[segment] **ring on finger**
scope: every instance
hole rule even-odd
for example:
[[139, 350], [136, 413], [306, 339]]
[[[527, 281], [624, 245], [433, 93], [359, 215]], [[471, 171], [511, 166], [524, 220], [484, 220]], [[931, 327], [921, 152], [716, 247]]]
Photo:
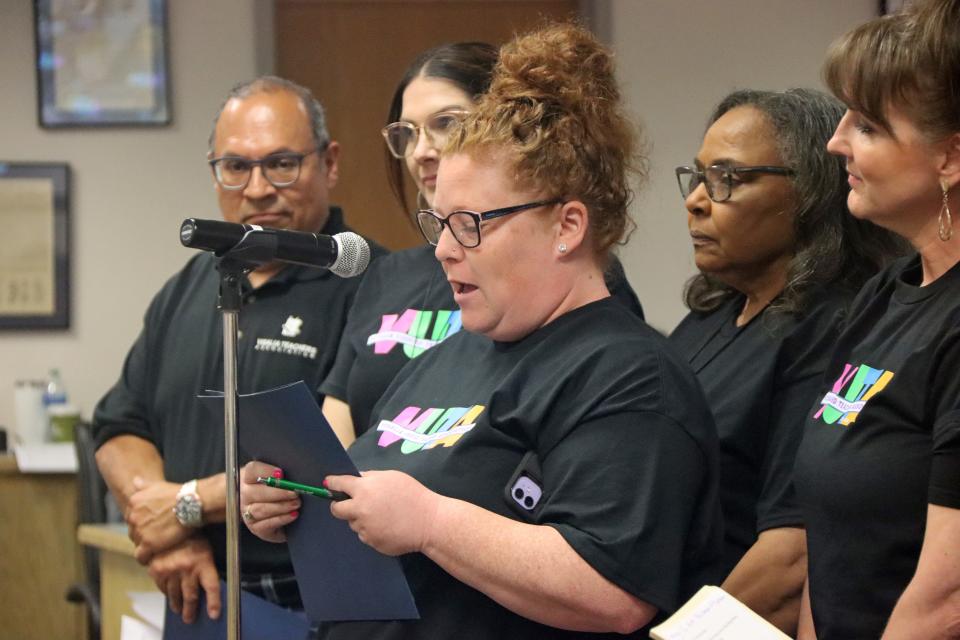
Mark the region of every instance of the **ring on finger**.
[[251, 523], [255, 521], [255, 519], [249, 507], [247, 507], [242, 514], [243, 519]]

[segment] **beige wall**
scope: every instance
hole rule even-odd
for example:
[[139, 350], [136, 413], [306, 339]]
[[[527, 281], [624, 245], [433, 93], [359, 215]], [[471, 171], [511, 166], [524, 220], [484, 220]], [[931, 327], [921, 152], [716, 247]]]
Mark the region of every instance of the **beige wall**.
[[604, 0], [591, 4], [597, 14], [592, 18], [598, 32], [616, 48], [620, 75], [628, 104], [645, 124], [652, 145], [650, 182], [632, 209], [639, 228], [621, 254], [627, 273], [645, 308], [649, 322], [659, 329], [670, 331], [686, 312], [681, 299], [682, 284], [694, 271], [684, 209], [673, 171], [676, 165], [689, 164], [698, 151], [706, 117], [714, 104], [735, 88], [783, 89], [794, 86], [822, 87], [818, 70], [828, 43], [850, 27], [875, 15], [876, 0]]
[[257, 36], [259, 26], [269, 36], [270, 3], [256, 0], [169, 0], [169, 43], [173, 106], [173, 126], [154, 129], [75, 130], [47, 131], [37, 127], [31, 2], [19, 0], [0, 2], [0, 161], [54, 161], [70, 163], [73, 177], [71, 211], [72, 255], [72, 318], [70, 331], [34, 332], [0, 331], [0, 425], [13, 425], [13, 389], [16, 378], [44, 378], [49, 367], [59, 366], [71, 397], [88, 417], [98, 399], [118, 376], [124, 356], [138, 332], [144, 310], [156, 290], [192, 254], [178, 244], [179, 223], [186, 217], [219, 217], [204, 157], [211, 119], [229, 87], [272, 63], [270, 39]]
[[[0, 2], [0, 161], [67, 161], [73, 169], [73, 320], [69, 332], [0, 332], [0, 425], [12, 425], [12, 384], [18, 377], [43, 377], [50, 366], [60, 366], [71, 395], [88, 417], [98, 397], [113, 383], [151, 295], [190, 255], [177, 241], [176, 232], [183, 217], [216, 217], [218, 213], [203, 159], [210, 118], [229, 85], [270, 67], [270, 3], [266, 0], [170, 0], [170, 42], [175, 124], [159, 129], [44, 131], [36, 126], [30, 2]], [[646, 124], [653, 147], [651, 181], [634, 207], [639, 229], [621, 255], [653, 325], [668, 330], [683, 316], [680, 289], [692, 270], [684, 213], [671, 169], [695, 156], [707, 111], [725, 92], [738, 87], [778, 88], [819, 85], [818, 70], [825, 47], [837, 34], [874, 14], [875, 0], [600, 0], [584, 3], [598, 32], [616, 47], [627, 101]]]

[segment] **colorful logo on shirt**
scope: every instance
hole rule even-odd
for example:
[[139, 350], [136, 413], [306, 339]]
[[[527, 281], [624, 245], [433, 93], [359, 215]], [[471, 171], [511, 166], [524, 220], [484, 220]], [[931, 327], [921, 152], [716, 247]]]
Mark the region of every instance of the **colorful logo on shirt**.
[[383, 314], [379, 331], [369, 336], [367, 345], [374, 345], [374, 354], [385, 355], [391, 352], [398, 344], [402, 344], [404, 354], [412, 359], [459, 331], [462, 327], [460, 310], [424, 310], [408, 309], [401, 314]]
[[477, 419], [486, 408], [482, 405], [467, 407], [433, 408], [408, 407], [402, 411], [392, 420], [381, 420], [375, 429], [381, 433], [378, 442], [379, 447], [388, 447], [397, 442], [401, 442], [400, 451], [404, 454], [410, 454], [421, 450], [434, 448], [439, 446], [448, 447], [455, 445], [460, 438], [475, 427]]
[[864, 364], [858, 366], [846, 364], [841, 375], [834, 383], [831, 390], [820, 401], [820, 408], [812, 418], [821, 419], [827, 424], [849, 425], [854, 422], [868, 401], [887, 386], [894, 376], [894, 372], [874, 368]]

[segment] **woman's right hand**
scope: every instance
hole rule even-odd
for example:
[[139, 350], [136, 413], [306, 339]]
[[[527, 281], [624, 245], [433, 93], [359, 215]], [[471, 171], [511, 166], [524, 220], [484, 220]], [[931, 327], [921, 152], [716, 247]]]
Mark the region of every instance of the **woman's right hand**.
[[240, 506], [242, 520], [253, 534], [265, 541], [279, 543], [287, 541], [284, 528], [298, 517], [301, 504], [299, 496], [291, 491], [270, 487], [257, 482], [257, 477], [271, 477], [282, 478], [282, 471], [278, 468], [262, 462], [252, 461], [242, 468], [240, 481]]

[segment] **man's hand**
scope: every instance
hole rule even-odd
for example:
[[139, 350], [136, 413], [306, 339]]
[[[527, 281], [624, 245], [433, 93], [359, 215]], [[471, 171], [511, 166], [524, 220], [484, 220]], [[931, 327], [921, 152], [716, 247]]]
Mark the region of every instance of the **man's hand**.
[[135, 490], [130, 496], [125, 514], [131, 540], [136, 544], [135, 557], [143, 565], [149, 564], [155, 555], [172, 548], [185, 540], [191, 535], [192, 531], [181, 525], [172, 511], [181, 485], [164, 481], [146, 481], [139, 477], [134, 477], [133, 482]]
[[184, 623], [192, 623], [196, 620], [200, 588], [204, 590], [206, 596], [207, 612], [211, 620], [219, 617], [221, 609], [219, 578], [209, 541], [200, 536], [192, 536], [172, 548], [155, 555], [148, 565], [148, 573], [161, 591], [166, 594], [171, 609], [182, 617]]

